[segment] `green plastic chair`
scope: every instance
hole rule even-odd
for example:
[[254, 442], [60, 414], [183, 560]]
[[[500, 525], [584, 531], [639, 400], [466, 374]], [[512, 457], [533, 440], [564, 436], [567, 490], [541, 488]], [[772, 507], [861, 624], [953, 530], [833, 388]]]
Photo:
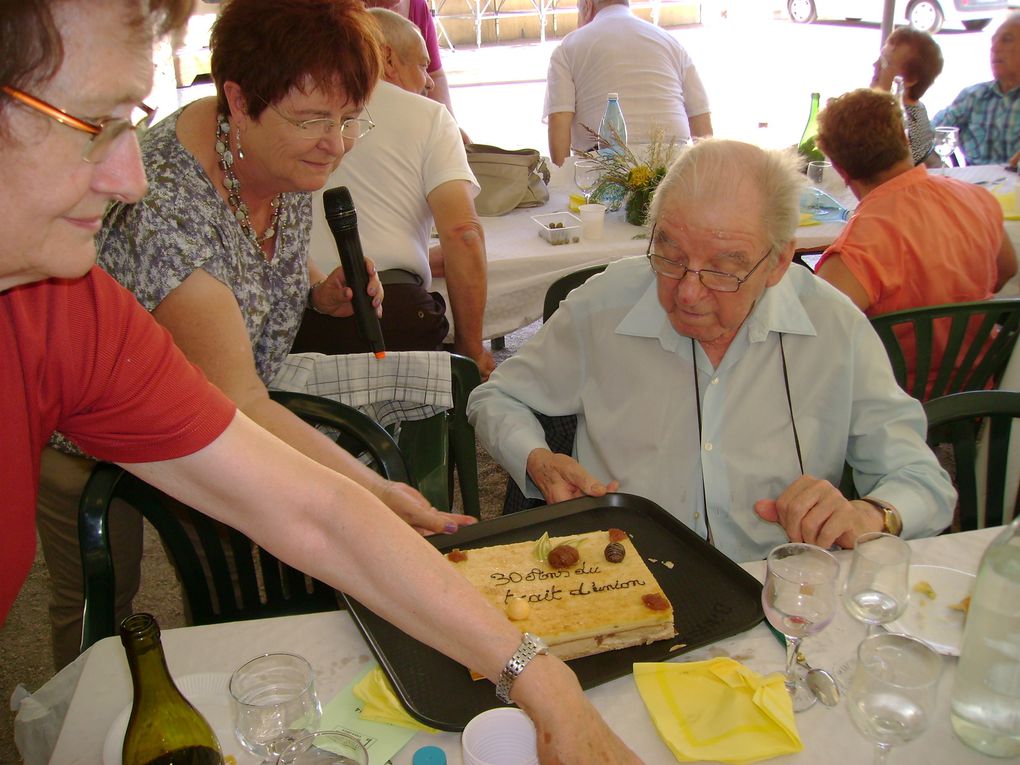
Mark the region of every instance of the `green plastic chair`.
[[474, 429], [467, 419], [466, 406], [471, 391], [481, 383], [480, 373], [473, 359], [456, 354], [450, 354], [452, 380], [453, 408], [422, 420], [402, 421], [397, 438], [400, 449], [408, 463], [414, 483], [426, 498], [439, 510], [449, 511], [452, 507], [454, 473], [461, 491], [464, 513], [481, 518], [481, 508]]
[[[116, 498], [125, 502], [142, 514], [158, 531], [180, 580], [193, 625], [333, 610], [340, 608], [334, 589], [285, 564], [251, 542], [245, 535], [184, 505], [114, 464], [99, 463], [91, 474], [79, 501], [79, 536], [83, 565], [85, 602], [81, 650], [100, 639], [116, 634], [113, 560], [110, 555], [107, 522], [110, 505]], [[363, 453], [371, 467], [390, 480], [410, 482], [409, 470], [392, 438], [378, 423], [355, 409], [328, 399], [303, 394], [273, 392], [271, 396], [310, 423], [329, 426], [340, 434], [337, 440], [354, 453]], [[285, 523], [287, 508], [281, 508], [281, 523]]]
[[[895, 312], [873, 317], [871, 322], [886, 348], [897, 381], [910, 395], [923, 401], [962, 391], [985, 389], [998, 383], [1020, 335], [1020, 299], [1005, 299], [940, 305]], [[933, 364], [932, 345], [936, 323], [944, 323], [949, 325], [947, 344], [930, 390], [926, 390]], [[916, 372], [912, 389], [907, 388], [909, 365], [895, 331], [909, 326], [916, 341], [915, 367]], [[973, 332], [973, 338], [968, 338], [968, 332]]]
[[543, 323], [547, 322], [570, 292], [583, 284], [590, 278], [600, 273], [606, 269], [608, 264], [600, 264], [593, 266], [589, 266], [570, 273], [558, 279], [551, 284], [546, 293], [543, 306]]
[[[928, 419], [928, 441], [930, 445], [950, 444], [955, 460], [955, 482], [959, 495], [958, 505], [960, 530], [971, 530], [1008, 523], [1016, 514], [1018, 497], [1014, 496], [1008, 504], [1004, 496], [1010, 459], [1009, 451], [1011, 431], [1016, 418], [1020, 417], [1020, 391], [981, 390], [958, 393], [930, 400], [924, 406]], [[979, 501], [979, 467], [977, 456], [981, 427], [986, 424], [988, 429], [987, 464], [984, 468], [984, 505]], [[1014, 455], [1011, 462], [1016, 463], [1020, 456]]]

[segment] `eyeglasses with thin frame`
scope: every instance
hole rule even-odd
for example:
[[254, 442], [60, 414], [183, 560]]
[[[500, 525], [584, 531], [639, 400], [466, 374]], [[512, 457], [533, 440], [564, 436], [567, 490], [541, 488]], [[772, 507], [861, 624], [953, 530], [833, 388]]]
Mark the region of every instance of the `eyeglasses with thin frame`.
[[652, 253], [652, 246], [655, 240], [655, 230], [653, 226], [646, 254], [653, 272], [662, 277], [682, 281], [688, 273], [696, 274], [703, 286], [712, 291], [731, 293], [737, 292], [742, 284], [746, 282], [761, 265], [771, 255], [772, 247], [768, 248], [762, 256], [743, 277], [728, 273], [707, 269], [691, 269], [687, 266], [677, 261]]
[[21, 104], [38, 112], [68, 127], [93, 136], [83, 148], [81, 157], [84, 161], [91, 164], [99, 163], [108, 155], [117, 138], [133, 130], [139, 138], [151, 125], [157, 111], [143, 103], [133, 107], [130, 118], [110, 117], [102, 117], [98, 119], [88, 119], [72, 115], [61, 109], [20, 89], [5, 85], [0, 87], [1, 91]]
[[352, 143], [363, 137], [375, 127], [367, 108], [363, 109], [368, 118], [348, 118], [340, 120], [329, 118], [316, 118], [305, 120], [297, 120], [284, 114], [274, 105], [263, 100], [273, 111], [288, 123], [304, 132], [306, 138], [319, 140], [328, 137], [339, 127], [340, 136], [345, 140]]

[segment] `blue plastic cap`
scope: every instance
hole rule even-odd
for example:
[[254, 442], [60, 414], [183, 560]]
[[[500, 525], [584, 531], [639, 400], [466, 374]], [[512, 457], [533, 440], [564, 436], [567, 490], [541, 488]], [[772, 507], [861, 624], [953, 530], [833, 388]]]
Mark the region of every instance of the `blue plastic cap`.
[[437, 746], [426, 746], [419, 749], [413, 754], [412, 765], [446, 765], [447, 759], [445, 752]]

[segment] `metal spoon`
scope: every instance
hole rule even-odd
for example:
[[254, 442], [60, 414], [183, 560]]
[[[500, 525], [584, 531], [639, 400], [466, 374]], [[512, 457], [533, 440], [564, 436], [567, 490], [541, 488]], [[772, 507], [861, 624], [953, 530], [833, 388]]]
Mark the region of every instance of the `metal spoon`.
[[840, 691], [837, 683], [832, 675], [828, 671], [810, 666], [802, 653], [798, 652], [797, 660], [806, 670], [806, 684], [820, 702], [829, 707], [833, 707], [837, 705], [840, 699]]

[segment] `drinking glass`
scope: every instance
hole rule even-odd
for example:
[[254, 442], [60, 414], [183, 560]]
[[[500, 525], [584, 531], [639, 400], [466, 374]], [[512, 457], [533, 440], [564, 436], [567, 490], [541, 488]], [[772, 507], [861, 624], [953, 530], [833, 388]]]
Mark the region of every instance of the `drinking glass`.
[[807, 176], [813, 185], [817, 188], [823, 188], [828, 180], [828, 176], [833, 172], [831, 163], [824, 161], [810, 161], [807, 167]]
[[886, 533], [875, 532], [862, 535], [856, 540], [850, 569], [843, 591], [843, 605], [853, 618], [868, 625], [868, 635], [877, 634], [879, 625], [893, 621], [902, 615], [908, 604], [909, 596], [909, 579], [910, 548], [902, 538]]
[[280, 755], [276, 761], [277, 765], [369, 765], [368, 753], [358, 738], [346, 732], [338, 731], [319, 731], [298, 739], [290, 744]]
[[578, 159], [574, 164], [574, 177], [575, 183], [584, 194], [585, 202], [589, 203], [592, 192], [598, 183], [601, 175], [601, 167], [598, 161], [590, 159]]
[[245, 663], [232, 674], [229, 685], [236, 736], [241, 745], [254, 754], [264, 758], [276, 757], [306, 731], [315, 731], [321, 718], [321, 708], [314, 688], [313, 671], [308, 661], [299, 656], [286, 653], [270, 653], [255, 658]]
[[833, 555], [820, 547], [803, 543], [787, 543], [774, 548], [767, 557], [767, 572], [761, 598], [767, 620], [786, 638], [787, 657], [785, 677], [786, 687], [792, 697], [794, 712], [804, 711], [815, 703], [816, 697], [805, 685], [799, 672], [796, 659], [802, 638], [818, 633], [828, 625], [834, 616], [836, 605], [836, 583], [840, 566]]
[[928, 727], [936, 707], [938, 681], [942, 670], [942, 658], [922, 641], [903, 635], [882, 633], [865, 638], [858, 648], [857, 663], [848, 688], [850, 716], [858, 730], [875, 744], [874, 765], [883, 765], [892, 746], [908, 742], [916, 738]]
[[955, 127], [946, 126], [948, 127], [938, 127], [934, 129], [934, 150], [940, 157], [944, 167], [952, 167], [950, 157], [958, 146], [958, 141], [959, 129]]

